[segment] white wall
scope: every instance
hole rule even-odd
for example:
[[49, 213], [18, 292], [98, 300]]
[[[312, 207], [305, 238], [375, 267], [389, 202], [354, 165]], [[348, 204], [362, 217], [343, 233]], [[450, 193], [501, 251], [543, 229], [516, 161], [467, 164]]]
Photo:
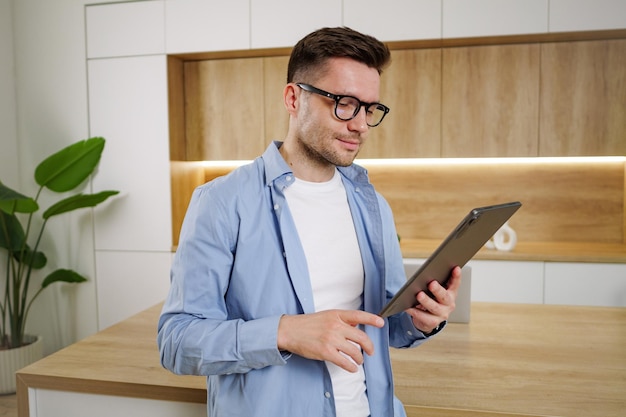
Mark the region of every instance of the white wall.
[[[327, 0], [316, 2], [301, 0], [235, 0], [228, 2], [201, 0], [157, 0], [123, 4], [99, 0], [0, 0], [0, 62], [0, 88], [16, 86], [16, 108], [11, 98], [2, 94], [0, 109], [8, 120], [9, 140], [2, 139], [2, 175], [20, 175], [25, 186], [29, 186], [33, 168], [43, 157], [67, 144], [94, 135], [105, 135], [107, 143], [100, 169], [93, 183], [94, 189], [113, 188], [121, 190], [123, 195], [96, 211], [95, 221], [90, 210], [56, 219], [44, 244], [57, 266], [70, 266], [91, 278], [89, 283], [74, 287], [59, 287], [48, 293], [32, 314], [28, 329], [44, 335], [47, 354], [136, 312], [165, 296], [168, 276], [170, 233], [168, 173], [161, 170], [168, 164], [165, 128], [163, 86], [158, 87], [143, 103], [129, 90], [127, 97], [114, 88], [118, 81], [132, 82], [138, 68], [150, 70], [148, 83], [163, 77], [165, 53], [290, 46], [305, 33], [320, 26], [345, 24], [387, 40], [416, 39], [517, 33], [533, 33], [565, 30], [626, 28], [625, 1], [616, 0], [531, 0], [395, 0], [383, 3], [371, 0]], [[87, 43], [85, 17], [96, 11]], [[12, 22], [14, 49], [5, 33]], [[11, 60], [16, 64], [15, 79], [11, 79]], [[121, 70], [124, 75], [114, 75], [108, 68]], [[13, 139], [16, 125], [19, 149]], [[6, 12], [13, 5], [13, 20]], [[574, 27], [565, 23], [575, 21]]]
[[[0, 0], [0, 181], [7, 186], [15, 189], [19, 188], [17, 137], [15, 113], [15, 80], [13, 54], [12, 6], [9, 0]], [[0, 271], [5, 271], [6, 264], [4, 256], [0, 256]], [[4, 285], [0, 285], [0, 298], [4, 293]], [[0, 283], [4, 282], [0, 278]]]
[[10, 0], [0, 0], [0, 150], [0, 181], [12, 188], [17, 188], [19, 184], [17, 156], [16, 108], [15, 101], [15, 75], [13, 45], [12, 5]]
[[[19, 141], [19, 155], [16, 155], [23, 191], [33, 195], [35, 190], [33, 178], [34, 167], [44, 158], [62, 147], [88, 136], [87, 97], [83, 3], [72, 0], [12, 0], [16, 99], [16, 122]], [[45, 291], [33, 308], [27, 324], [27, 331], [44, 336], [45, 353], [49, 353], [99, 330], [95, 306], [97, 290], [93, 244], [93, 221], [90, 209], [79, 212], [72, 213], [50, 221], [48, 231], [41, 247], [48, 256], [48, 272], [59, 267], [70, 267], [90, 278], [89, 282], [75, 287], [58, 285]], [[45, 193], [40, 204], [45, 208], [57, 198]]]

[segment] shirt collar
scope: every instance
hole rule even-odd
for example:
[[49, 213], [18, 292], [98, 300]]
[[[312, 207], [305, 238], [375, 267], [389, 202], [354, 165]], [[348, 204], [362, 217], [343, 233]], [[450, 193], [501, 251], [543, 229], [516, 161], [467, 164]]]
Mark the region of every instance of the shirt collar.
[[282, 146], [283, 142], [279, 141], [273, 141], [266, 149], [262, 156], [265, 173], [265, 179], [266, 185], [270, 185], [275, 180], [286, 174], [292, 173], [292, 171], [278, 150]]

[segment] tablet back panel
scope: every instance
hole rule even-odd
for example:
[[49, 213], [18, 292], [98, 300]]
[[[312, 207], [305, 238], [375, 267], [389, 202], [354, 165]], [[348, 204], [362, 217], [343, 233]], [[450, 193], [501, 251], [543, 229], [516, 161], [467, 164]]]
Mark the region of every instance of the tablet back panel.
[[378, 315], [385, 317], [401, 312], [406, 309], [417, 305], [416, 296], [418, 292], [423, 290], [427, 292], [427, 285], [434, 280], [438, 280], [444, 287], [452, 269], [456, 266], [463, 267], [494, 234], [521, 206], [521, 202], [512, 202], [503, 204], [476, 208], [470, 211], [467, 215], [447, 237], [435, 251], [409, 279]]

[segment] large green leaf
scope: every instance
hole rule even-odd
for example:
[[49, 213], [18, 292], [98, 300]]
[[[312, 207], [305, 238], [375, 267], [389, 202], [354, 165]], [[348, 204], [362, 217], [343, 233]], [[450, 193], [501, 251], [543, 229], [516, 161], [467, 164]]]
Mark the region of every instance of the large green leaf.
[[105, 191], [95, 194], [80, 194], [69, 197], [56, 203], [47, 209], [43, 214], [43, 218], [47, 220], [49, 218], [56, 215], [82, 208], [95, 206], [106, 200], [110, 196], [118, 194], [119, 191], [110, 191]]
[[24, 242], [25, 236], [24, 230], [16, 216], [13, 214], [8, 214], [0, 210], [0, 247], [8, 250], [11, 252], [19, 251], [22, 247]]
[[0, 181], [0, 211], [10, 214], [17, 212], [25, 213], [29, 213], [37, 211], [39, 207], [36, 201], [30, 197], [28, 197], [6, 186]]
[[47, 276], [42, 283], [42, 289], [45, 288], [51, 284], [57, 282], [76, 283], [80, 283], [88, 280], [74, 271], [66, 269], [58, 269]]
[[102, 137], [95, 137], [86, 140], [80, 141], [71, 145], [48, 157], [38, 165], [35, 171], [35, 180], [40, 186], [44, 186], [53, 191], [60, 192], [64, 192], [72, 190], [89, 177], [99, 162], [104, 147], [105, 141]]
[[0, 247], [8, 250], [17, 261], [29, 265], [32, 259], [32, 267], [35, 269], [41, 269], [46, 265], [47, 259], [44, 253], [40, 252], [33, 252], [29, 245], [24, 243], [25, 235], [22, 225], [14, 214], [10, 215], [0, 211]]
[[27, 265], [31, 265], [33, 269], [42, 269], [47, 263], [47, 258], [43, 252], [32, 252], [31, 246], [26, 245], [23, 251], [18, 251], [13, 253], [15, 259], [20, 262]]

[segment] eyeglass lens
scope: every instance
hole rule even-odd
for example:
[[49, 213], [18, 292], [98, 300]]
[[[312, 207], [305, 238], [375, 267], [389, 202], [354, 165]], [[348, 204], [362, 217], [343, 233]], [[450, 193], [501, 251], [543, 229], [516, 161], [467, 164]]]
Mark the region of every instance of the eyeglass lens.
[[[356, 98], [347, 96], [336, 101], [335, 114], [339, 119], [346, 121], [356, 117], [361, 108], [361, 104]], [[385, 107], [377, 103], [369, 105], [366, 109], [366, 123], [371, 127], [378, 126], [386, 114]]]

